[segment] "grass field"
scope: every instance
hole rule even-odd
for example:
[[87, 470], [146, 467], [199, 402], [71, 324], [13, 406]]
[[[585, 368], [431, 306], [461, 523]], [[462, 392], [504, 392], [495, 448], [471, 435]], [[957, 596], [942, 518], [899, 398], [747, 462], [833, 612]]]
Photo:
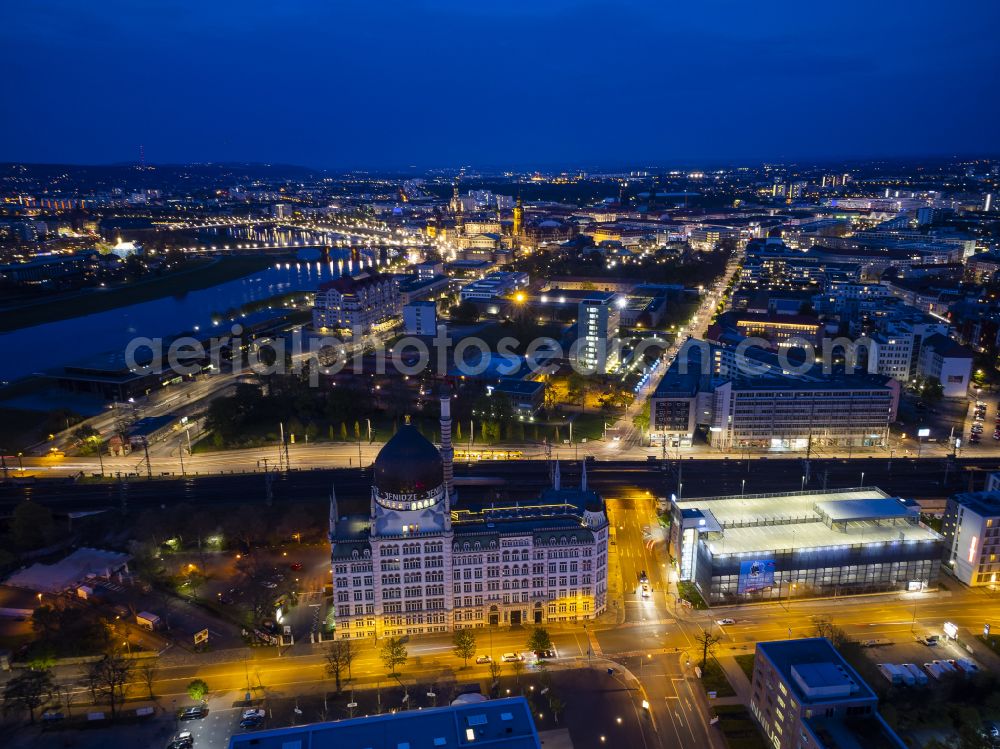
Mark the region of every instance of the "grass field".
[[252, 255], [193, 261], [181, 271], [108, 289], [88, 289], [61, 295], [48, 296], [32, 304], [25, 304], [4, 311], [0, 318], [0, 333], [114, 309], [177, 294], [204, 289], [251, 274], [269, 267], [274, 263], [273, 259], [262, 255]]
[[734, 696], [736, 692], [729, 682], [722, 667], [716, 659], [710, 657], [707, 662], [705, 668], [702, 673], [702, 684], [706, 692], [715, 692], [717, 697], [727, 697]]
[[723, 733], [729, 749], [768, 749], [769, 745], [765, 740], [753, 718], [745, 707], [741, 705], [717, 705], [714, 711], [719, 718], [719, 728]]
[[756, 657], [752, 654], [744, 654], [740, 655], [736, 655], [735, 659], [747, 677], [748, 681], [752, 683], [753, 679], [754, 661]]

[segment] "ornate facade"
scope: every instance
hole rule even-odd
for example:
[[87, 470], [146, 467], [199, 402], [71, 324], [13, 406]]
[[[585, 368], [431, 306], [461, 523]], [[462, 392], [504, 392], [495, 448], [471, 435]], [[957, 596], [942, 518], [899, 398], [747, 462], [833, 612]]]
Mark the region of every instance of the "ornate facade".
[[385, 445], [375, 461], [369, 516], [339, 518], [335, 497], [331, 497], [330, 534], [337, 638], [409, 635], [463, 628], [593, 619], [607, 606], [608, 523], [602, 497], [587, 488], [585, 465], [579, 487], [563, 488], [557, 463], [552, 486], [533, 503], [501, 504], [467, 508], [458, 506], [452, 480], [450, 397], [442, 396], [442, 446], [440, 452], [412, 426], [406, 425]]

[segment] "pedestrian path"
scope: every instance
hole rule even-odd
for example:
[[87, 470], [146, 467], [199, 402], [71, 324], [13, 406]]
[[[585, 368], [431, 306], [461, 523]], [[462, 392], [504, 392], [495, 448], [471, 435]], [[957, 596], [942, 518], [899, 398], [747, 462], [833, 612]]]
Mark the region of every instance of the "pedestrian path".
[[749, 706], [752, 688], [751, 684], [742, 668], [733, 656], [718, 656], [717, 660], [740, 701], [744, 706]]

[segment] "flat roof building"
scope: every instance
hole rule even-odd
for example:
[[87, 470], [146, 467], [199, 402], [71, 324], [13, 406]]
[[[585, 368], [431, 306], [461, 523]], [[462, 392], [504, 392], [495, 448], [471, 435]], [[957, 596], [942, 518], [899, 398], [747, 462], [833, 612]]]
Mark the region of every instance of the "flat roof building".
[[[1000, 574], [1000, 491], [982, 491], [956, 494], [948, 499], [942, 524], [942, 532], [944, 536], [944, 560], [953, 574], [968, 586], [995, 585]], [[995, 483], [994, 474], [990, 478], [991, 483]]]
[[863, 749], [867, 747], [880, 747], [884, 749], [903, 749], [904, 744], [878, 713], [876, 694], [843, 658], [825, 637], [757, 643], [755, 655], [750, 709], [775, 749]]
[[541, 745], [527, 702], [523, 696], [468, 704], [455, 704], [445, 707], [400, 712], [233, 735], [229, 743], [229, 749], [436, 749], [455, 749], [466, 746], [511, 749], [540, 749]]
[[875, 486], [834, 491], [815, 491], [684, 499], [672, 498], [671, 545], [680, 567], [680, 580], [693, 582], [710, 604], [723, 604], [768, 599], [923, 589], [938, 579], [943, 538], [920, 522], [916, 502], [888, 496]]

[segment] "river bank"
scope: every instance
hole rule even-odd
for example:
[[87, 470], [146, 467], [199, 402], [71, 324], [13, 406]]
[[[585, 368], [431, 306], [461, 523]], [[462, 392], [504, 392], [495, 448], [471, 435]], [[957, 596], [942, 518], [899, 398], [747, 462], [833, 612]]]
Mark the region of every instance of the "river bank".
[[194, 260], [183, 269], [176, 272], [110, 288], [94, 288], [40, 298], [37, 302], [6, 309], [0, 313], [0, 332], [7, 332], [95, 313], [204, 289], [251, 274], [272, 266], [276, 259], [263, 255], [246, 255], [220, 258]]

